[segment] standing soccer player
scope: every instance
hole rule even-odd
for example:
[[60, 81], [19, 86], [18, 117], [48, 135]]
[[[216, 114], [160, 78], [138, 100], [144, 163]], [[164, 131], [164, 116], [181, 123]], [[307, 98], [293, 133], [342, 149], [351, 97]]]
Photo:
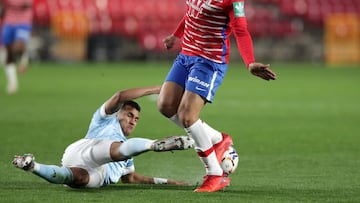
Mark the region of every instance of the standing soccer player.
[[2, 33], [2, 44], [5, 46], [7, 54], [5, 64], [5, 72], [7, 80], [7, 85], [6, 89], [7, 93], [12, 94], [18, 91], [17, 67], [17, 60], [19, 60], [19, 72], [22, 73], [26, 70], [28, 63], [28, 58], [26, 52], [26, 46], [31, 36], [33, 11], [32, 10], [32, 0], [1, 0], [4, 10], [3, 24]]
[[219, 164], [221, 158], [224, 153], [232, 143], [232, 138], [228, 135], [215, 130], [199, 118], [200, 112], [206, 103], [211, 103], [217, 89], [221, 84], [228, 68], [230, 45], [230, 33], [234, 33], [240, 53], [247, 69], [254, 75], [266, 80], [276, 80], [276, 74], [270, 70], [269, 65], [255, 62], [252, 40], [247, 28], [247, 22], [245, 17], [244, 0], [186, 0], [187, 11], [174, 33], [164, 39], [165, 48], [169, 49], [172, 48], [177, 38], [183, 38], [181, 52], [177, 57], [165, 80], [158, 99], [158, 108], [161, 113], [179, 126], [183, 127], [189, 136], [195, 140], [195, 149], [206, 170], [206, 175], [202, 184], [195, 192], [215, 192], [229, 185], [231, 180], [225, 174]]

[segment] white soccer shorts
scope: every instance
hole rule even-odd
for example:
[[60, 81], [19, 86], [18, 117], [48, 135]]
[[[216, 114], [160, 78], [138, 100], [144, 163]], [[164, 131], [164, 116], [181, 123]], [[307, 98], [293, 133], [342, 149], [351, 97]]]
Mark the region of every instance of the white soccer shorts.
[[104, 182], [106, 174], [106, 166], [105, 164], [112, 161], [110, 154], [110, 146], [114, 141], [110, 140], [98, 139], [80, 139], [67, 147], [63, 155], [62, 160], [62, 166], [67, 167], [76, 167], [85, 169], [89, 174], [89, 182], [85, 187], [93, 188], [97, 188], [102, 186]]

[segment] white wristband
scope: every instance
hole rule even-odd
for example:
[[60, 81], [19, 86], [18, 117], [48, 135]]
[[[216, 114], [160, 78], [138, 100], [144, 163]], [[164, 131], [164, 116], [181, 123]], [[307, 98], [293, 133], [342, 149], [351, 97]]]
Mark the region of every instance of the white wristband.
[[154, 180], [154, 184], [167, 184], [168, 180], [164, 178], [160, 178], [154, 177], [153, 180]]

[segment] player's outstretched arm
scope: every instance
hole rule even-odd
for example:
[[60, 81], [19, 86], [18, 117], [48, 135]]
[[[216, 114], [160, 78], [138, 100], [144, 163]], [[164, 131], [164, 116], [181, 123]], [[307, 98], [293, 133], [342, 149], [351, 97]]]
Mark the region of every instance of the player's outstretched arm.
[[160, 85], [158, 86], [142, 87], [126, 89], [125, 90], [121, 90], [115, 93], [111, 98], [107, 100], [106, 104], [105, 109], [106, 114], [111, 114], [117, 112], [121, 107], [123, 103], [123, 102], [136, 99], [140, 97], [141, 97], [154, 94], [159, 94], [160, 92], [161, 87]]
[[270, 65], [268, 64], [264, 65], [266, 64], [258, 63], [254, 62], [249, 64], [248, 69], [252, 74], [265, 80], [275, 80], [276, 78], [276, 74], [270, 69]]
[[123, 183], [142, 184], [161, 184], [176, 185], [180, 185], [187, 186], [191, 185], [191, 184], [181, 181], [173, 180], [162, 178], [151, 177], [145, 176], [135, 172], [131, 173], [121, 177], [121, 182]]

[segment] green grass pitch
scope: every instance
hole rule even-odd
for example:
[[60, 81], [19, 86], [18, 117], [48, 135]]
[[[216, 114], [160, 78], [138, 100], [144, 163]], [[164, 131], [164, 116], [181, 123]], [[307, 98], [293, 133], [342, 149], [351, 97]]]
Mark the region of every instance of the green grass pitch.
[[[172, 61], [143, 63], [129, 62], [109, 64], [75, 64], [33, 63], [27, 73], [20, 77], [20, 91], [15, 95], [5, 95], [5, 81], [4, 74], [0, 74], [0, 155], [0, 202], [208, 202], [360, 202], [360, 68], [331, 68], [320, 65], [302, 64], [271, 64], [278, 76], [278, 80], [269, 82], [251, 76], [240, 63], [231, 64], [223, 84], [218, 90], [214, 103], [205, 107], [201, 117], [214, 127], [231, 134], [240, 157], [239, 167], [235, 173], [231, 175], [232, 184], [223, 191], [207, 194], [199, 194], [192, 191], [201, 182], [204, 170], [198, 158], [193, 150], [170, 153], [146, 153], [135, 158], [136, 170], [145, 175], [171, 178], [191, 182], [193, 186], [184, 187], [160, 185], [130, 185], [120, 184], [98, 189], [72, 189], [59, 185], [53, 185], [33, 175], [14, 168], [11, 163], [14, 154], [33, 153], [39, 162], [49, 164], [59, 164], [63, 151], [67, 145], [85, 135], [93, 112], [111, 95], [117, 90], [131, 87], [161, 84]], [[176, 134], [184, 134], [183, 130], [176, 127], [157, 112], [155, 96], [138, 99], [143, 108], [139, 124], [132, 137], [158, 138]]]

